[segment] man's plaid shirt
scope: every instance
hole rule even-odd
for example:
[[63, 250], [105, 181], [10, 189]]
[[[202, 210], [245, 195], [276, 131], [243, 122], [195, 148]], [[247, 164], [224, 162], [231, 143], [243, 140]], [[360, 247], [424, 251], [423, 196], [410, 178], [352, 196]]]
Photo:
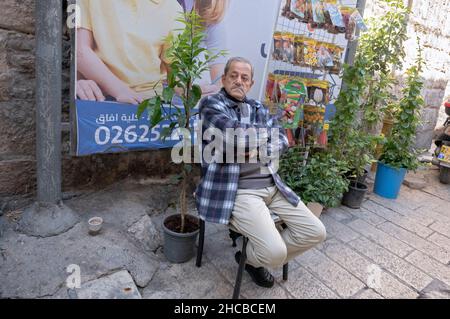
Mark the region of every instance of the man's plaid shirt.
[[[247, 99], [244, 102], [251, 106], [251, 124], [242, 124], [240, 121], [240, 115], [238, 109], [239, 102], [228, 95], [223, 88], [218, 94], [206, 97], [201, 100], [199, 110], [202, 123], [202, 133], [211, 128], [222, 131], [224, 136], [226, 129], [234, 129], [265, 128], [269, 129], [276, 128], [279, 133], [279, 139], [274, 139], [268, 138], [267, 143], [268, 155], [278, 151], [280, 156], [288, 147], [288, 141], [286, 137], [284, 129], [279, 125], [275, 117], [271, 117], [267, 108], [258, 101]], [[209, 164], [202, 160], [202, 176], [201, 181], [196, 191], [196, 202], [199, 215], [201, 219], [210, 222], [224, 224], [228, 224], [233, 210], [240, 174], [240, 163], [225, 163], [213, 162]], [[274, 171], [273, 167], [269, 165], [275, 184], [278, 189], [292, 206], [297, 206], [300, 199], [281, 179], [279, 175]], [[210, 142], [202, 139], [202, 145], [203, 151]]]

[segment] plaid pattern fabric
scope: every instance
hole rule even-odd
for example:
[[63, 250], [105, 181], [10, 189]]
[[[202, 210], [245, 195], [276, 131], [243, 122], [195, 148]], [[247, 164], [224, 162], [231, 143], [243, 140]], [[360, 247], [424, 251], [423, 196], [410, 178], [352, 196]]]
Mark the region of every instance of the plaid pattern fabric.
[[[271, 117], [267, 108], [258, 101], [247, 99], [244, 102], [250, 105], [251, 113], [251, 124], [244, 124], [240, 122], [240, 115], [238, 111], [239, 102], [228, 95], [223, 88], [218, 94], [206, 97], [201, 100], [199, 109], [202, 122], [202, 133], [211, 128], [217, 129], [225, 135], [226, 128], [240, 129], [257, 128], [279, 128], [279, 139], [274, 139], [268, 138], [267, 143], [267, 153], [270, 155], [278, 152], [280, 156], [288, 147], [288, 141], [286, 137], [284, 129], [279, 125], [275, 117]], [[201, 219], [210, 222], [224, 224], [228, 224], [234, 206], [235, 198], [238, 186], [240, 171], [240, 163], [220, 163], [217, 161], [212, 163], [202, 163], [202, 176], [201, 181], [195, 193], [197, 208]], [[274, 169], [270, 163], [269, 167], [275, 183], [278, 189], [292, 205], [297, 206], [300, 199], [281, 179]], [[204, 149], [211, 142], [202, 140], [202, 148]]]

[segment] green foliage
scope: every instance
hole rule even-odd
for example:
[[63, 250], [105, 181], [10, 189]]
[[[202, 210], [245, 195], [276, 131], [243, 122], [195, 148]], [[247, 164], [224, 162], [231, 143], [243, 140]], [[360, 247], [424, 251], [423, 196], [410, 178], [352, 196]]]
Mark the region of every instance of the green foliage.
[[331, 133], [330, 146], [333, 149], [346, 149], [349, 137], [355, 129], [355, 125], [360, 108], [364, 91], [366, 87], [366, 73], [365, 68], [366, 60], [362, 57], [357, 57], [353, 66], [345, 65], [342, 80], [342, 89], [335, 103], [336, 109], [336, 113], [330, 124], [330, 135]]
[[343, 193], [348, 190], [348, 182], [343, 176], [348, 169], [345, 162], [334, 159], [332, 154], [322, 153], [314, 153], [308, 160], [307, 165], [303, 165], [304, 156], [302, 150], [298, 147], [293, 147], [284, 154], [280, 163], [280, 175], [289, 187], [297, 193], [301, 195], [302, 201], [306, 203], [317, 202], [321, 204], [325, 207], [334, 207], [339, 206]]
[[366, 64], [367, 62], [363, 56], [358, 56], [353, 66], [345, 65], [344, 68], [342, 89], [336, 103], [336, 114], [330, 125], [330, 129], [331, 137], [328, 151], [336, 159], [340, 161], [345, 162], [351, 175], [362, 176], [364, 172], [365, 167], [374, 160], [373, 153], [376, 143], [380, 141], [380, 137], [372, 135], [363, 130], [358, 120], [359, 112], [361, 108], [361, 103], [366, 87], [367, 81]]
[[389, 108], [392, 97], [389, 91], [395, 83], [395, 79], [392, 75], [393, 68], [401, 68], [405, 57], [405, 51], [403, 45], [404, 41], [408, 39], [406, 26], [408, 17], [410, 11], [405, 5], [403, 0], [381, 0], [387, 5], [388, 9], [383, 16], [371, 19], [369, 23], [370, 26], [369, 31], [363, 34], [360, 39], [357, 57], [363, 57], [366, 61], [365, 70], [367, 74], [367, 90], [362, 107], [364, 111], [364, 118], [368, 128], [375, 126], [382, 118], [383, 114], [390, 111]]
[[407, 80], [406, 85], [402, 92], [403, 97], [401, 99], [398, 106], [398, 112], [395, 118], [395, 122], [391, 135], [384, 146], [380, 161], [393, 167], [398, 168], [405, 168], [409, 170], [413, 170], [417, 169], [419, 162], [417, 158], [418, 152], [413, 147], [415, 141], [416, 131], [419, 121], [421, 108], [423, 107], [424, 101], [421, 95], [421, 91], [423, 87], [423, 82], [421, 78], [421, 74], [424, 62], [422, 56], [422, 50], [419, 45], [419, 56], [415, 64], [407, 70]]
[[388, 117], [394, 116], [398, 110], [396, 103], [393, 103], [394, 98], [389, 91], [396, 82], [391, 71], [393, 67], [401, 67], [405, 54], [403, 46], [403, 42], [407, 39], [406, 24], [409, 12], [408, 8], [404, 5], [402, 0], [382, 0], [390, 8], [384, 16], [370, 20], [370, 30], [361, 36], [357, 55], [353, 66], [344, 66], [342, 90], [335, 104], [338, 112], [330, 125], [331, 137], [329, 151], [337, 160], [345, 161], [349, 167], [350, 175], [362, 176], [365, 167], [374, 161], [374, 154], [377, 143], [384, 141], [381, 137], [371, 133], [371, 128], [382, 119], [383, 114]]
[[[202, 96], [202, 89], [194, 82], [201, 77], [201, 74], [209, 68], [209, 63], [226, 52], [221, 51], [215, 55], [202, 46], [206, 35], [204, 31], [204, 24], [197, 12], [193, 10], [191, 13], [183, 13], [177, 20], [184, 25], [184, 29], [175, 30], [179, 32], [176, 36], [170, 36], [164, 40], [169, 43], [170, 47], [166, 55], [170, 62], [170, 67], [167, 78], [167, 85], [163, 90], [161, 95], [155, 92], [156, 96], [146, 100], [141, 103], [138, 108], [138, 117], [140, 117], [145, 110], [149, 111], [151, 129], [164, 121], [170, 121], [171, 125], [163, 130], [162, 137], [164, 140], [179, 128], [185, 129], [190, 134], [183, 134], [184, 150], [191, 150], [191, 137], [194, 129], [190, 124], [190, 120], [195, 114], [194, 110]], [[182, 218], [181, 232], [184, 232], [185, 215], [187, 214], [187, 202], [186, 195], [187, 183], [193, 167], [187, 163], [183, 163], [182, 171], [179, 180], [181, 181], [180, 200], [180, 210]], [[179, 96], [183, 102], [184, 107], [173, 104], [173, 99], [177, 91], [182, 93]], [[163, 106], [170, 106], [170, 111], [166, 112]]]

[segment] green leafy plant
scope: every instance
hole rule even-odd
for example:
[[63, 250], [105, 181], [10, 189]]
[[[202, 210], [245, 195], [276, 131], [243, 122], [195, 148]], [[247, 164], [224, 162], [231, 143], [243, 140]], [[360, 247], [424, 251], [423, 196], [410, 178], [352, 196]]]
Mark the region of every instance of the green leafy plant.
[[286, 184], [296, 192], [301, 195], [302, 201], [306, 204], [313, 202], [319, 203], [326, 207], [334, 207], [339, 206], [343, 193], [347, 191], [349, 183], [343, 176], [348, 169], [346, 163], [335, 159], [332, 154], [321, 152], [315, 153], [308, 158], [306, 165], [303, 164], [304, 158], [303, 151], [297, 147], [292, 147], [282, 158], [280, 164], [280, 174]]
[[336, 114], [330, 124], [330, 130], [331, 136], [328, 151], [335, 159], [346, 163], [349, 169], [346, 175], [354, 176], [358, 177], [363, 175], [365, 167], [374, 160], [373, 154], [377, 142], [382, 139], [378, 136], [370, 134], [361, 128], [361, 123], [358, 118], [362, 103], [363, 96], [367, 85], [366, 59], [362, 56], [358, 56], [353, 66], [345, 65], [343, 75], [343, 84], [342, 89], [335, 104], [336, 108]]
[[406, 71], [407, 77], [406, 85], [402, 92], [402, 97], [398, 106], [399, 111], [396, 115], [394, 125], [391, 136], [387, 138], [387, 142], [384, 146], [380, 161], [395, 168], [405, 168], [409, 170], [415, 170], [419, 166], [419, 162], [417, 158], [418, 152], [413, 147], [415, 141], [416, 131], [418, 125], [420, 121], [420, 111], [424, 104], [424, 100], [421, 95], [421, 91], [423, 87], [423, 82], [421, 77], [421, 73], [423, 68], [424, 62], [422, 55], [422, 50], [419, 44], [419, 54], [416, 63]]
[[357, 57], [363, 57], [366, 62], [365, 66], [367, 87], [363, 105], [365, 125], [369, 130], [375, 126], [386, 112], [390, 112], [389, 106], [394, 105], [390, 102], [394, 98], [390, 91], [393, 86], [396, 82], [392, 72], [394, 68], [401, 68], [405, 57], [405, 51], [403, 45], [404, 41], [407, 40], [407, 21], [410, 10], [405, 5], [403, 0], [380, 0], [387, 5], [388, 9], [385, 14], [380, 17], [372, 18], [369, 22], [370, 27], [368, 32], [364, 33], [360, 39]]
[[[164, 121], [170, 121], [170, 125], [163, 130], [161, 135], [164, 140], [178, 129], [183, 128], [182, 141], [183, 158], [191, 159], [193, 148], [191, 139], [194, 129], [190, 121], [196, 114], [195, 108], [202, 96], [202, 91], [199, 85], [195, 84], [196, 80], [200, 78], [202, 73], [208, 69], [209, 63], [226, 52], [222, 51], [213, 54], [202, 46], [205, 39], [204, 24], [197, 12], [194, 10], [188, 13], [184, 13], [176, 20], [185, 25], [176, 36], [171, 36], [165, 39], [170, 45], [167, 56], [171, 62], [167, 78], [167, 86], [163, 89], [162, 96], [155, 91], [155, 96], [142, 102], [137, 109], [139, 118], [146, 109], [149, 113], [150, 124], [152, 128]], [[181, 175], [177, 176], [181, 184], [179, 201], [181, 217], [181, 225], [179, 232], [184, 233], [185, 229], [187, 210], [187, 189], [192, 167], [189, 160], [182, 163]], [[184, 106], [177, 105], [173, 103], [176, 91]]]

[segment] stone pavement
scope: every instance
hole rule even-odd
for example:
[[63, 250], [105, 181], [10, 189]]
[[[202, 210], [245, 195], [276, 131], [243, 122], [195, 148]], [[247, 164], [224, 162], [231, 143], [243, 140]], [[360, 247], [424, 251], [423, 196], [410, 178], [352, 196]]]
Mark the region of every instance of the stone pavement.
[[[163, 181], [153, 180], [134, 181], [128, 180], [101, 191], [79, 194], [64, 202], [79, 215], [81, 221], [65, 232], [55, 236], [40, 238], [18, 233], [16, 225], [21, 217], [21, 211], [5, 213], [0, 220], [0, 297], [9, 298], [231, 298], [237, 267], [233, 257], [237, 248], [232, 248], [226, 227], [208, 223], [202, 268], [196, 268], [194, 259], [184, 264], [170, 264], [162, 253], [160, 224], [164, 217], [174, 212], [177, 188]], [[289, 280], [283, 283], [280, 269], [273, 270], [277, 282], [272, 289], [259, 288], [251, 280], [248, 274], [244, 273], [241, 298], [450, 298], [450, 185], [439, 184], [437, 170], [431, 169], [422, 174], [427, 182], [425, 189], [417, 190], [403, 186], [398, 200], [387, 200], [370, 192], [360, 209], [354, 210], [343, 206], [328, 210], [320, 216], [327, 229], [328, 237], [323, 244], [298, 257], [290, 263]], [[87, 233], [86, 220], [93, 215], [99, 215], [105, 219], [105, 228], [100, 235], [91, 238]], [[68, 265], [78, 265], [81, 277], [81, 289], [67, 290]]]

